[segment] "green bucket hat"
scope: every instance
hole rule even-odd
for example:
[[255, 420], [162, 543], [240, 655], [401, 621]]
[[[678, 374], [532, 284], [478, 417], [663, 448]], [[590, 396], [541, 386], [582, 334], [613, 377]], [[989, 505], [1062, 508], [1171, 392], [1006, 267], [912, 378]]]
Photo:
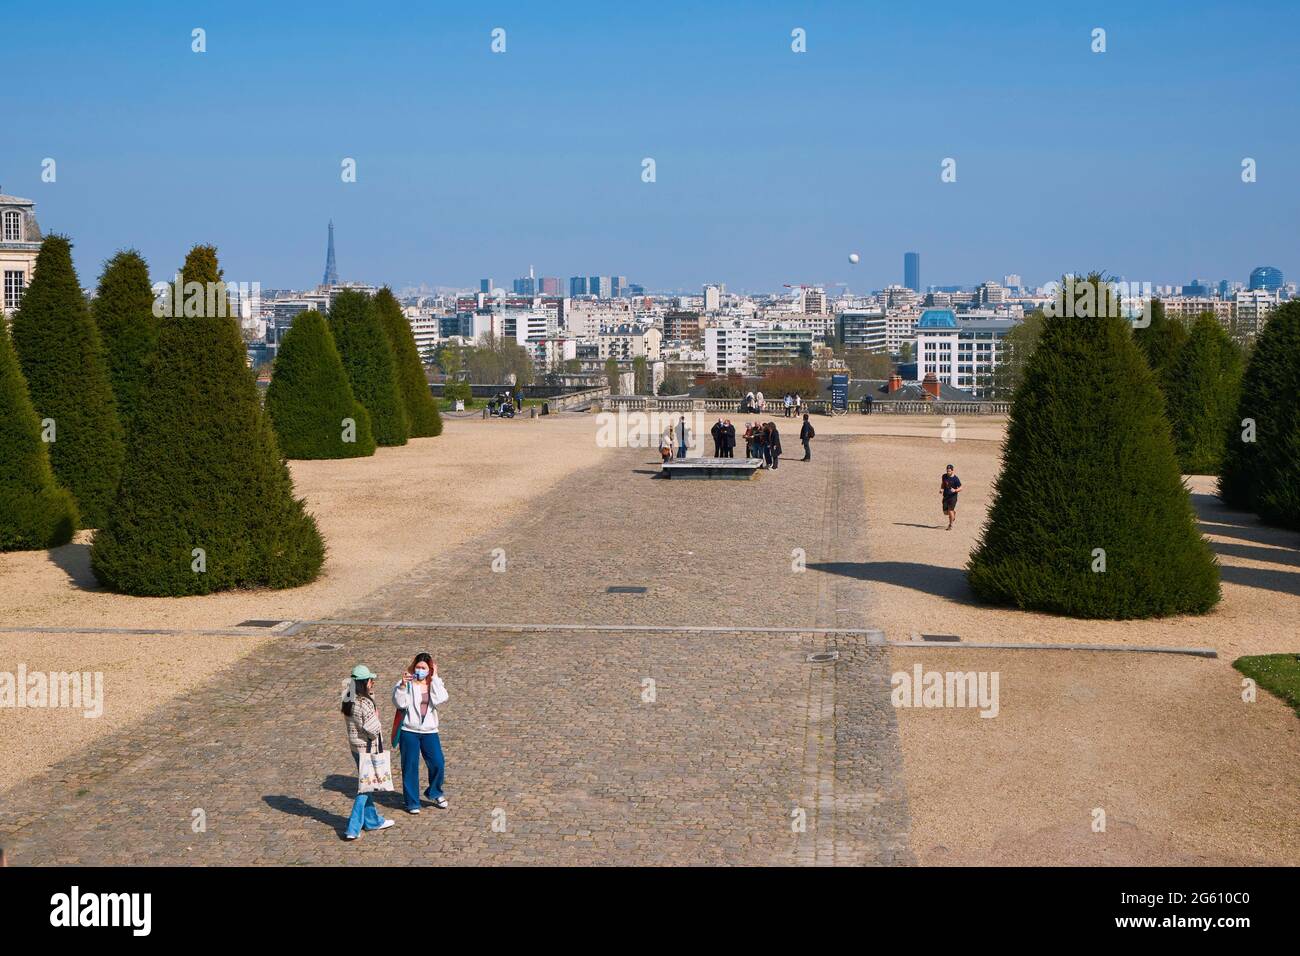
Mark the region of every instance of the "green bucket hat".
[[379, 677], [378, 675], [370, 670], [367, 665], [361, 664], [354, 667], [351, 673], [351, 677], [356, 680], [365, 680]]

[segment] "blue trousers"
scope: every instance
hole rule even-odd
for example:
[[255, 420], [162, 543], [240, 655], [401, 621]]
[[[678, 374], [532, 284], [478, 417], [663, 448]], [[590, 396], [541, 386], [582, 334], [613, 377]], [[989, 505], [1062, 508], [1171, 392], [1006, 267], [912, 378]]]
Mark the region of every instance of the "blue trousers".
[[[346, 832], [349, 837], [358, 837], [363, 828], [367, 830], [376, 829], [385, 822], [379, 815], [372, 799], [372, 794], [358, 792], [355, 797], [354, 802]], [[357, 765], [359, 771], [359, 757], [358, 753], [353, 753], [354, 761]]]
[[433, 800], [443, 795], [445, 763], [438, 733], [417, 734], [402, 728], [400, 735], [400, 745], [403, 789], [407, 810], [419, 808], [419, 799], [420, 759], [422, 755], [428, 768], [430, 783], [424, 794], [426, 798]]

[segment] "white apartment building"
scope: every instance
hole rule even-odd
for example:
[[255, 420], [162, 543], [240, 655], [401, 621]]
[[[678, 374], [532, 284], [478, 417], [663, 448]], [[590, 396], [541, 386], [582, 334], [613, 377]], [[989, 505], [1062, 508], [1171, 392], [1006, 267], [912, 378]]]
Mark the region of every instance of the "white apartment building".
[[827, 313], [827, 300], [825, 290], [821, 288], [807, 287], [802, 287], [797, 298], [798, 310], [806, 315], [811, 314], [821, 315]]
[[652, 327], [624, 325], [609, 330], [596, 337], [599, 347], [599, 357], [603, 361], [613, 358], [621, 362], [630, 361], [640, 356], [650, 361], [658, 361], [661, 356], [662, 330]]
[[717, 375], [740, 374], [749, 374], [755, 328], [751, 325], [732, 323], [727, 325], [711, 326], [704, 330], [705, 350], [705, 371]]
[[1248, 338], [1257, 336], [1266, 322], [1270, 313], [1280, 305], [1279, 293], [1263, 290], [1239, 291], [1234, 298], [1235, 320], [1235, 327], [1238, 334]]
[[951, 310], [931, 309], [924, 312], [916, 326], [918, 377], [923, 380], [928, 373], [934, 373], [941, 383], [970, 391], [977, 395], [982, 394], [999, 357], [1002, 341], [1008, 332], [1019, 323], [1012, 319], [970, 319], [959, 323]]
[[721, 290], [716, 286], [711, 285], [703, 287], [703, 295], [704, 311], [709, 312], [717, 312], [721, 307]]
[[915, 345], [915, 329], [920, 317], [920, 312], [913, 310], [887, 312], [885, 316], [885, 343], [887, 354], [898, 355], [904, 343], [911, 343]]
[[801, 362], [809, 363], [813, 360], [814, 334], [812, 329], [794, 328], [778, 325], [766, 328], [753, 328], [752, 333], [752, 352], [748, 362], [753, 374], [761, 374], [768, 368], [785, 366]]
[[441, 342], [439, 316], [430, 309], [413, 307], [407, 307], [403, 310], [411, 328], [418, 352], [423, 359], [429, 349], [436, 347]]

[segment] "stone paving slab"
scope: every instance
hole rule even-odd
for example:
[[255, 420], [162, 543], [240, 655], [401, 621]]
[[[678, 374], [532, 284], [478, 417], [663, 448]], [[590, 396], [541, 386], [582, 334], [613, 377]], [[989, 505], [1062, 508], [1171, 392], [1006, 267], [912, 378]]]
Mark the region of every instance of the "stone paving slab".
[[[598, 623], [672, 623], [735, 627], [723, 632], [608, 631], [470, 632], [314, 624], [264, 645], [190, 696], [0, 799], [0, 838], [15, 864], [486, 864], [884, 864], [912, 862], [902, 764], [888, 691], [887, 649], [859, 633], [747, 631], [755, 626], [856, 627], [867, 617], [862, 582], [790, 567], [792, 549], [805, 549], [808, 563], [860, 559], [865, 531], [856, 476], [846, 472], [831, 440], [813, 463], [751, 484], [638, 482], [640, 451], [619, 452], [542, 498], [526, 519], [441, 558], [338, 617]], [[380, 715], [391, 721], [390, 686], [418, 649], [434, 652], [452, 697], [442, 711], [450, 809], [406, 816], [396, 794], [380, 795], [381, 806], [399, 825], [349, 844], [340, 839], [355, 783], [337, 704], [340, 683], [355, 662], [364, 661], [381, 673]], [[647, 584], [648, 595], [606, 595], [608, 584]], [[507, 554], [508, 573], [490, 571], [491, 548]], [[808, 654], [838, 650], [833, 662], [810, 663]]]

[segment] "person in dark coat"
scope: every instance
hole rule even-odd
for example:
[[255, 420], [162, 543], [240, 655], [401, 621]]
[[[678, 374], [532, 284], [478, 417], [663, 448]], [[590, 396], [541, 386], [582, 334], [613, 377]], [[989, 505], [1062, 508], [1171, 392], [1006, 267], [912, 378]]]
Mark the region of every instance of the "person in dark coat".
[[723, 425], [723, 441], [722, 456], [726, 458], [734, 458], [734, 450], [736, 442], [735, 426], [728, 420], [724, 420]]
[[768, 437], [768, 443], [770, 458], [770, 464], [772, 469], [776, 469], [779, 465], [779, 461], [782, 450], [779, 433], [775, 422], [770, 422], [768, 425], [769, 432]]
[[815, 435], [815, 431], [809, 420], [809, 415], [805, 413], [803, 416], [803, 422], [800, 433], [800, 437], [805, 453], [802, 461], [811, 461], [810, 441]]
[[765, 468], [769, 465], [768, 453], [766, 446], [766, 433], [763, 424], [755, 423], [752, 439], [752, 456], [758, 459], [763, 463], [758, 467]]
[[712, 427], [710, 431], [713, 440], [714, 450], [714, 457], [722, 457], [723, 451], [723, 426], [720, 418]]

